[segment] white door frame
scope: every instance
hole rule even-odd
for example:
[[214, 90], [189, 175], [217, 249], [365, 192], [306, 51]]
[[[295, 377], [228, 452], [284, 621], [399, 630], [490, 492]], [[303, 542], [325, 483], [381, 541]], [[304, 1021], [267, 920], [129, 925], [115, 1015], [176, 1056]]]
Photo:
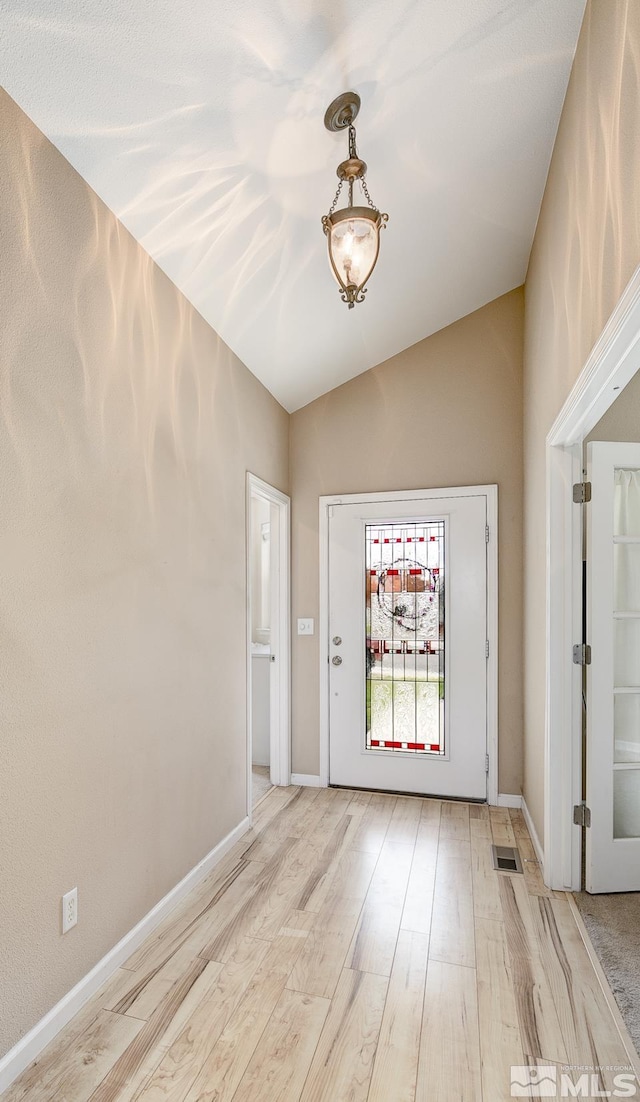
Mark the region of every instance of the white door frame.
[[270, 694], [270, 777], [272, 784], [285, 786], [290, 783], [291, 767], [290, 733], [291, 723], [291, 702], [290, 681], [291, 657], [290, 592], [290, 497], [247, 471], [246, 486], [246, 606], [247, 696], [246, 719], [247, 741], [247, 817], [252, 818], [252, 661], [251, 646], [252, 626], [251, 619], [252, 597], [251, 562], [251, 499], [256, 496], [276, 507], [278, 524], [278, 560], [277, 567], [278, 589], [277, 605], [278, 609], [277, 623], [272, 625], [274, 649], [277, 660], [275, 664], [277, 691]]
[[470, 491], [487, 497], [487, 519], [490, 535], [487, 551], [487, 631], [490, 647], [487, 663], [487, 751], [489, 755], [489, 766], [487, 786], [489, 804], [497, 804], [498, 800], [498, 518], [497, 485], [477, 486], [321, 496], [319, 500], [320, 572], [319, 626], [320, 676], [320, 785], [326, 787], [329, 783], [329, 675], [328, 664], [329, 642], [329, 510], [333, 505], [468, 496]]
[[581, 640], [582, 532], [580, 508], [572, 503], [572, 485], [582, 480], [582, 443], [640, 367], [640, 266], [622, 295], [546, 439], [547, 490], [546, 499], [546, 690], [544, 788], [544, 882], [554, 889], [581, 890], [581, 827], [573, 825], [573, 808], [582, 798], [582, 670], [572, 662], [572, 646]]

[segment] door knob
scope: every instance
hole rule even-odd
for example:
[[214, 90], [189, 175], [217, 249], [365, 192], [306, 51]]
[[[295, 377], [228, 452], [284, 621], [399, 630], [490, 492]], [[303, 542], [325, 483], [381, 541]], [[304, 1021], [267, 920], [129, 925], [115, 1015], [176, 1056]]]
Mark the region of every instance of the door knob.
[[332, 659], [332, 664], [335, 666], [340, 666], [342, 663], [342, 657], [339, 655], [335, 655]]

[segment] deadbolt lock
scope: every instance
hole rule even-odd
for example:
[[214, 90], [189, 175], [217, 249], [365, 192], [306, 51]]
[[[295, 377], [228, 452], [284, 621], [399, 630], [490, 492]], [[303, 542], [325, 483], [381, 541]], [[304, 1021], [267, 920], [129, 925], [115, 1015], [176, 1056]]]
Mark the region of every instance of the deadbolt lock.
[[338, 646], [340, 646], [342, 642], [342, 638], [338, 635], [337, 635], [333, 637], [333, 645]]

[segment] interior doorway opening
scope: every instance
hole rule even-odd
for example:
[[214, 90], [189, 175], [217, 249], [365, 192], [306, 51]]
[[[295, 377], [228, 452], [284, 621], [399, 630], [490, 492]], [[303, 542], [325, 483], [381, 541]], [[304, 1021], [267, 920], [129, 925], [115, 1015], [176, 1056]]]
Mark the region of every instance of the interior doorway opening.
[[251, 499], [251, 536], [249, 549], [251, 578], [251, 664], [252, 764], [252, 806], [271, 788], [270, 770], [270, 746], [271, 724], [270, 708], [271, 626], [271, 578], [270, 574], [271, 546], [271, 513], [276, 507], [262, 496], [252, 492]]
[[290, 778], [290, 630], [289, 583], [290, 504], [288, 497], [252, 474], [248, 473], [246, 503], [247, 618], [247, 814], [273, 785], [288, 785]]
[[[640, 369], [640, 271], [638, 267], [606, 325], [547, 438], [547, 666], [545, 776], [544, 879], [551, 888], [581, 891], [584, 832], [595, 829], [595, 822], [588, 828], [589, 808], [587, 800], [589, 761], [584, 758], [583, 668], [574, 658], [574, 645], [599, 646], [600, 637], [584, 639], [583, 600], [583, 511], [591, 506], [581, 504], [580, 488], [585, 481], [584, 446], [588, 438], [603, 440], [602, 434], [592, 436], [596, 427]], [[613, 810], [609, 826], [613, 835]], [[585, 701], [589, 709], [589, 691]]]

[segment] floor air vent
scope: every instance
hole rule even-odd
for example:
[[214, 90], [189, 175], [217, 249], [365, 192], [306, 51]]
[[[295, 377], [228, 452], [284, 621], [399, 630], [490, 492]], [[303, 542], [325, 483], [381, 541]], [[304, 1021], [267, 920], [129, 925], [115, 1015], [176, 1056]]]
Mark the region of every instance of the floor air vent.
[[523, 873], [523, 870], [519, 852], [516, 848], [496, 845], [491, 846], [494, 870]]

